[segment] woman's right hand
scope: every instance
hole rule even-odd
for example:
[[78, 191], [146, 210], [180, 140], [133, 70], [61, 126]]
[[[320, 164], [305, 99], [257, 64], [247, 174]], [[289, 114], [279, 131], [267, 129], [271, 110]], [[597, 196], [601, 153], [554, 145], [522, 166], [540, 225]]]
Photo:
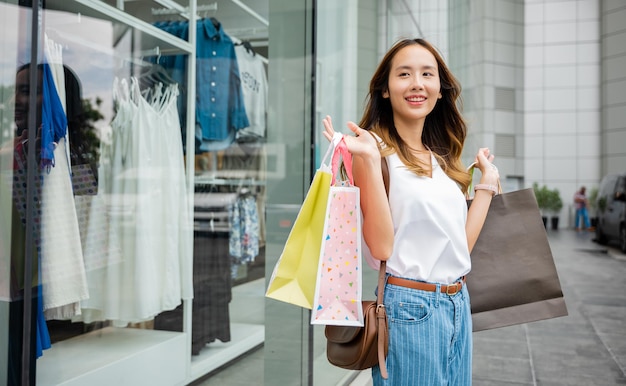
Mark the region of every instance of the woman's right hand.
[[[376, 157], [380, 158], [380, 154], [378, 149], [377, 142], [373, 135], [366, 130], [362, 129], [353, 122], [348, 122], [347, 126], [356, 136], [344, 135], [344, 140], [349, 151], [355, 156], [370, 157]], [[335, 133], [330, 116], [326, 116], [323, 120], [323, 124], [325, 129], [323, 135], [331, 142]]]

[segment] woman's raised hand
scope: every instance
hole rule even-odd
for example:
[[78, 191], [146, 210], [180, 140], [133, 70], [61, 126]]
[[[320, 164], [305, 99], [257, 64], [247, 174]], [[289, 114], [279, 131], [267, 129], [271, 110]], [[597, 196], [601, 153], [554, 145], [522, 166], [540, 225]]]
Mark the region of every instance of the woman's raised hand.
[[497, 167], [492, 163], [494, 159], [494, 155], [490, 153], [489, 148], [480, 148], [477, 154], [475, 159], [476, 165], [482, 174], [481, 183], [487, 183], [492, 185], [496, 185], [499, 179], [499, 173]]
[[[377, 145], [377, 142], [373, 135], [366, 130], [362, 129], [353, 122], [348, 122], [347, 126], [356, 136], [344, 135], [344, 140], [349, 151], [356, 156], [367, 156], [380, 157]], [[323, 123], [325, 130], [323, 134], [331, 143], [335, 133], [330, 116], [326, 116], [323, 120]]]

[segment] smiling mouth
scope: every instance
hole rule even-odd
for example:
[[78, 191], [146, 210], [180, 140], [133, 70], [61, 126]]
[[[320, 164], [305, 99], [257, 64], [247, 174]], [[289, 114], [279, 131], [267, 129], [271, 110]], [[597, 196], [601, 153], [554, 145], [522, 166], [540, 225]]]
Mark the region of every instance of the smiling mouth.
[[426, 98], [424, 97], [409, 97], [404, 99], [408, 100], [406, 101], [413, 102], [422, 102], [426, 100]]

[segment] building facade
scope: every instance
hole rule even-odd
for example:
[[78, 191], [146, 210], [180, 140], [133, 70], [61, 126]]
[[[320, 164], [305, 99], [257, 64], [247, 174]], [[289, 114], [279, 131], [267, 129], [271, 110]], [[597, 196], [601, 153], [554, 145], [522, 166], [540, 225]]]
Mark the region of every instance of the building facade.
[[[310, 311], [264, 297], [266, 287], [326, 146], [320, 119], [330, 114], [339, 130], [347, 120], [359, 121], [372, 73], [386, 50], [400, 37], [424, 37], [438, 47], [463, 86], [464, 113], [469, 125], [465, 159], [468, 164], [477, 148], [487, 145], [496, 156], [505, 191], [527, 188], [535, 183], [559, 190], [563, 203], [560, 227], [573, 226], [572, 195], [582, 184], [593, 190], [604, 175], [626, 169], [626, 5], [616, 0], [483, 0], [479, 1], [333, 0], [0, 0], [0, 46], [4, 54], [0, 64], [0, 345], [0, 383], [11, 385], [165, 385], [238, 384], [238, 379], [218, 378], [222, 368], [235, 368], [247, 384], [349, 385], [360, 374], [332, 367], [326, 360], [323, 327], [310, 325]], [[364, 298], [372, 298], [377, 272], [363, 272]], [[262, 357], [262, 365], [250, 367], [244, 359], [250, 352]]]

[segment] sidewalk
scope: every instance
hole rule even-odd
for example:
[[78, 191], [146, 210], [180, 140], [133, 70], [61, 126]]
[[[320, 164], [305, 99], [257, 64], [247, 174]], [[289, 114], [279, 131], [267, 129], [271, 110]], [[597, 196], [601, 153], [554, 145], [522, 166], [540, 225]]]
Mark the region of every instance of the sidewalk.
[[476, 333], [474, 335], [474, 362], [473, 377], [475, 386], [508, 385], [626, 385], [626, 256], [613, 247], [604, 247], [592, 242], [594, 234], [562, 229], [557, 231], [547, 231], [568, 309], [569, 315], [565, 317]]

